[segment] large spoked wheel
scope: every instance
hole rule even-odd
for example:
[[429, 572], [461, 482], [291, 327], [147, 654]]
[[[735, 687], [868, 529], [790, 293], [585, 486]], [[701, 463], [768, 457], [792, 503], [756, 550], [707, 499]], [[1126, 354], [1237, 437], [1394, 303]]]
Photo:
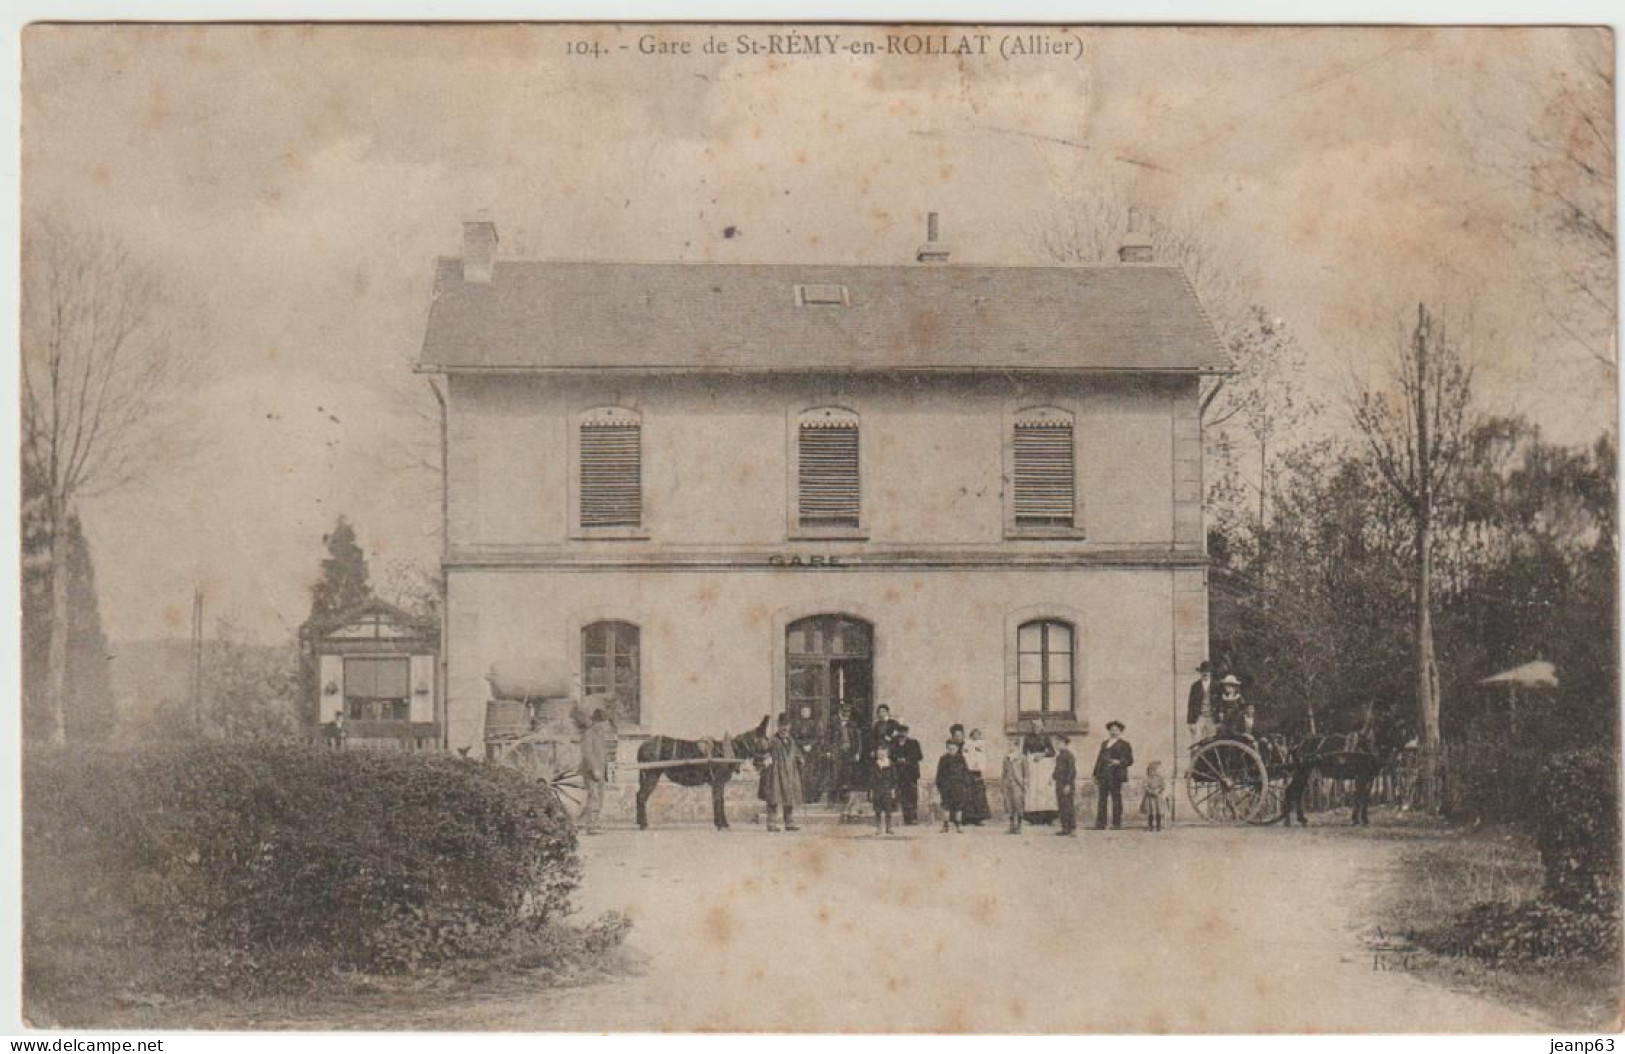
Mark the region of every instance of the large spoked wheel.
[[559, 806], [572, 821], [579, 818], [585, 803], [585, 783], [577, 767], [562, 760], [559, 744], [550, 742], [520, 742], [507, 747], [498, 759], [501, 763], [520, 771], [546, 788]]
[[1269, 819], [1271, 802], [1279, 803], [1272, 789], [1266, 764], [1258, 751], [1244, 741], [1230, 739], [1214, 739], [1200, 745], [1192, 752], [1187, 789], [1193, 810], [1205, 820], [1222, 823], [1262, 823]]

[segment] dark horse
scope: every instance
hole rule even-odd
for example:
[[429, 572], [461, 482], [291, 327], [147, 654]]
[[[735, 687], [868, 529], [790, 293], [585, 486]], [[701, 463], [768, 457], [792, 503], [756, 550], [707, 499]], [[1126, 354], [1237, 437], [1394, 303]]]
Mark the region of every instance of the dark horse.
[[[663, 775], [680, 786], [691, 787], [709, 785], [712, 793], [713, 821], [718, 831], [729, 828], [724, 805], [724, 791], [727, 784], [745, 762], [754, 760], [768, 752], [768, 717], [764, 716], [757, 728], [737, 736], [726, 736], [719, 740], [688, 740], [656, 735], [642, 743], [637, 752], [637, 761], [642, 765], [656, 764], [639, 770], [639, 786], [636, 797], [636, 818], [640, 829], [648, 828], [646, 804]], [[716, 764], [712, 759], [738, 759]], [[684, 760], [696, 763], [683, 765]]]
[[1393, 730], [1383, 730], [1376, 734], [1365, 733], [1312, 737], [1300, 743], [1294, 751], [1290, 766], [1292, 773], [1284, 792], [1280, 819], [1290, 828], [1295, 814], [1298, 824], [1308, 826], [1303, 805], [1310, 779], [1316, 774], [1333, 779], [1352, 780], [1354, 784], [1351, 825], [1369, 826], [1369, 808], [1374, 782], [1392, 761], [1397, 745]]

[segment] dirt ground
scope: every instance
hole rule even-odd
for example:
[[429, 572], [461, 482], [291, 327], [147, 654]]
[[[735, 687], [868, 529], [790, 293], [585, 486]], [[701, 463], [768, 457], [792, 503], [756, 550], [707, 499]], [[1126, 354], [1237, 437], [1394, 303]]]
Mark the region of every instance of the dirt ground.
[[1396, 955], [1374, 951], [1367, 923], [1406, 842], [1397, 832], [1326, 827], [1305, 831], [1180, 827], [1164, 833], [1082, 831], [1077, 838], [1059, 838], [1043, 827], [1013, 838], [992, 826], [955, 835], [919, 827], [885, 840], [851, 828], [825, 827], [772, 835], [757, 827], [610, 832], [584, 841], [583, 914], [623, 910], [636, 922], [630, 941], [647, 966], [625, 982], [533, 992], [519, 980], [479, 995], [392, 997], [307, 1021], [221, 1020], [212, 1027], [340, 1027], [426, 1030], [621, 1031], [1416, 1032], [1542, 1031], [1552, 1026], [1482, 998], [1425, 983], [1401, 970]]

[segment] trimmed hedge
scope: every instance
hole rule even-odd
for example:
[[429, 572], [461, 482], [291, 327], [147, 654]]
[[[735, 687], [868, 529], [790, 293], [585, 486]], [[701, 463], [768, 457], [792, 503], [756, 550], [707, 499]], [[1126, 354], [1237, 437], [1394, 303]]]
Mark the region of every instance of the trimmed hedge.
[[[544, 789], [506, 768], [441, 756], [334, 751], [289, 744], [211, 744], [32, 755], [24, 763], [25, 960], [29, 984], [67, 972], [78, 985], [140, 967], [146, 986], [171, 989], [311, 983], [340, 971], [402, 973], [511, 949], [517, 936], [538, 932], [563, 915], [580, 874], [572, 825]], [[60, 949], [89, 945], [96, 951], [77, 963], [64, 960]]]
[[1597, 749], [1562, 754], [1549, 761], [1536, 779], [1534, 833], [1545, 876], [1543, 898], [1558, 906], [1576, 912], [1617, 916], [1621, 907], [1621, 840], [1618, 759], [1612, 752]]

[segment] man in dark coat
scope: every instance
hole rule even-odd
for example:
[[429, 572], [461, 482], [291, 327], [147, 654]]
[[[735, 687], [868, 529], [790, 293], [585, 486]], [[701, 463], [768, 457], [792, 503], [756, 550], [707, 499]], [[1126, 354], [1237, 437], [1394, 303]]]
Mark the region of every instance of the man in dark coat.
[[1133, 763], [1132, 746], [1120, 736], [1125, 729], [1123, 722], [1114, 720], [1107, 723], [1108, 738], [1101, 745], [1092, 774], [1097, 786], [1098, 800], [1096, 829], [1105, 830], [1107, 823], [1108, 801], [1111, 805], [1111, 826], [1115, 829], [1122, 828], [1122, 788], [1128, 777], [1128, 771]]
[[836, 721], [829, 728], [827, 751], [831, 759], [830, 801], [845, 806], [851, 793], [859, 784], [859, 774], [863, 768], [863, 736], [848, 704], [841, 704]]
[[1197, 668], [1199, 678], [1190, 685], [1187, 710], [1187, 723], [1193, 741], [1210, 737], [1214, 731], [1214, 700], [1212, 686], [1212, 667], [1210, 662], [1202, 661]]
[[923, 752], [919, 743], [909, 735], [908, 726], [897, 723], [892, 741], [891, 759], [896, 771], [901, 811], [905, 826], [918, 824], [918, 788], [923, 760]]
[[1056, 799], [1060, 829], [1056, 833], [1061, 836], [1076, 836], [1076, 804], [1075, 800], [1077, 772], [1075, 756], [1070, 749], [1069, 738], [1062, 733], [1054, 736], [1060, 745], [1056, 753], [1053, 777], [1056, 787]]
[[882, 745], [891, 745], [899, 723], [892, 718], [888, 705], [882, 704], [875, 708], [873, 725], [868, 731], [868, 737], [864, 747], [864, 756], [866, 760], [872, 757], [875, 749]]
[[791, 735], [789, 715], [781, 714], [778, 719], [777, 730], [768, 745], [768, 751], [762, 762], [758, 796], [766, 805], [767, 831], [774, 832], [779, 830], [778, 818], [782, 811], [785, 830], [794, 831], [800, 829], [793, 824], [793, 811], [803, 803], [801, 771], [803, 763], [803, 751]]

